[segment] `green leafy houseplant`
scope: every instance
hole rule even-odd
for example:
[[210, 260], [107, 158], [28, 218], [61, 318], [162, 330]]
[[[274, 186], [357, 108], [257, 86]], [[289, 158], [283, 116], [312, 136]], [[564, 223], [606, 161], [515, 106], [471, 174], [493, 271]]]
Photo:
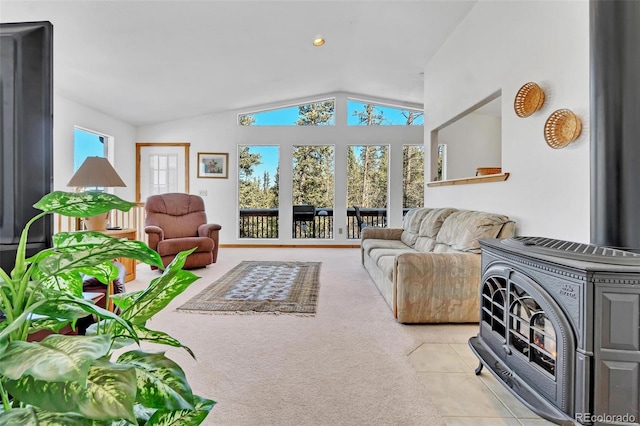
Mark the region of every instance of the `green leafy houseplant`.
[[[0, 322], [0, 425], [196, 425], [201, 423], [215, 405], [214, 401], [194, 395], [182, 369], [162, 352], [147, 352], [140, 349], [140, 342], [145, 341], [183, 348], [193, 355], [190, 350], [168, 334], [147, 328], [145, 323], [199, 277], [182, 269], [189, 251], [180, 253], [158, 278], [153, 279], [144, 291], [115, 295], [114, 302], [120, 310], [119, 316], [82, 298], [82, 274], [91, 275], [106, 283], [117, 277], [117, 269], [110, 261], [116, 257], [126, 257], [163, 268], [160, 256], [143, 242], [115, 239], [101, 233], [89, 231], [59, 233], [53, 236], [53, 247], [26, 259], [26, 244], [29, 228], [37, 220], [52, 212], [73, 217], [93, 216], [115, 209], [126, 211], [135, 205], [110, 194], [93, 192], [85, 193], [52, 192], [33, 206], [42, 211], [26, 224], [19, 242], [14, 269], [8, 274], [0, 268], [0, 309], [6, 318]], [[75, 326], [76, 319], [92, 314], [100, 319], [82, 336], [56, 334], [65, 326]], [[41, 329], [54, 332], [39, 342], [28, 342], [28, 336]]]

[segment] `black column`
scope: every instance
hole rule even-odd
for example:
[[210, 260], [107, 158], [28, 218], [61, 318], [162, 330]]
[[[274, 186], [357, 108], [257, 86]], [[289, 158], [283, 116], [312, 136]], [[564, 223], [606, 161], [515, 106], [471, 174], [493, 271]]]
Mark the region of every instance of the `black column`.
[[[23, 228], [39, 211], [32, 206], [52, 189], [53, 173], [53, 30], [51, 22], [0, 23], [0, 266], [7, 274], [14, 268], [16, 252]], [[38, 220], [31, 226], [27, 241], [27, 255], [31, 256], [41, 250], [52, 246], [53, 221], [52, 214]]]
[[591, 85], [590, 99], [591, 143], [591, 240], [594, 244], [640, 250], [640, 0], [590, 0], [590, 63]]

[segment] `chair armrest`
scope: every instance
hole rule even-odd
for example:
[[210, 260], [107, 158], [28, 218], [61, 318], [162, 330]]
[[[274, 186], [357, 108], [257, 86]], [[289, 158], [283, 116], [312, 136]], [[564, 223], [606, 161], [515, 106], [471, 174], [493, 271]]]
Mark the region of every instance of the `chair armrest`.
[[198, 236], [203, 237], [208, 237], [214, 239], [217, 243], [218, 237], [218, 232], [221, 228], [221, 225], [217, 224], [203, 224], [198, 227]]
[[399, 322], [404, 323], [462, 323], [479, 322], [479, 292], [481, 276], [481, 255], [473, 253], [404, 253], [397, 256], [395, 261], [394, 276], [397, 291], [396, 308], [396, 315]]
[[361, 240], [370, 239], [379, 239], [396, 240], [400, 240], [403, 230], [402, 228], [385, 228], [369, 227], [365, 227], [361, 232]]
[[217, 262], [217, 258], [219, 247], [219, 230], [221, 229], [221, 225], [217, 224], [203, 224], [198, 227], [198, 236], [203, 237], [208, 237], [212, 239], [214, 243], [212, 254], [212, 259], [213, 263]]
[[148, 244], [151, 249], [156, 250], [158, 245], [159, 241], [164, 240], [164, 234], [163, 230], [159, 227], [150, 225], [144, 227], [145, 232], [148, 236]]

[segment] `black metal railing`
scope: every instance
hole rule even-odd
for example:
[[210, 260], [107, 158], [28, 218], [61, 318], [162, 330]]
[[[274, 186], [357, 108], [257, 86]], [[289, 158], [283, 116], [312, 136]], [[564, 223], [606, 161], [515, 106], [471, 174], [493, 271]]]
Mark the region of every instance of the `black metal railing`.
[[240, 209], [239, 228], [239, 238], [278, 238], [279, 222], [278, 213], [278, 209]]
[[[279, 232], [279, 211], [276, 207], [271, 209], [240, 209], [239, 228], [240, 238], [278, 238]], [[333, 208], [316, 208], [314, 217], [306, 217], [302, 216], [293, 222], [292, 234], [294, 239], [334, 239], [334, 213]], [[381, 227], [387, 227], [386, 214], [387, 210], [383, 208], [360, 208], [360, 215], [366, 226]], [[347, 208], [347, 239], [360, 239], [360, 230], [354, 208]], [[402, 209], [404, 214], [410, 209]]]
[[294, 239], [303, 239], [307, 238], [318, 239], [333, 239], [333, 227], [334, 223], [333, 210], [332, 208], [317, 208], [314, 215], [308, 216], [294, 214], [293, 219], [293, 225], [292, 234]]

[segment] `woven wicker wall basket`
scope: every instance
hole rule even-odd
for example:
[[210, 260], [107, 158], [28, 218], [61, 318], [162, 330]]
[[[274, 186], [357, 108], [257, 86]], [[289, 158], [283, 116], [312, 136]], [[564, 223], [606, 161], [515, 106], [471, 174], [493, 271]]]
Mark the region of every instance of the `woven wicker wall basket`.
[[546, 121], [544, 129], [544, 136], [546, 141], [549, 146], [555, 149], [559, 149], [564, 148], [580, 136], [582, 125], [580, 120], [570, 109], [559, 109], [552, 113]]
[[519, 89], [514, 100], [514, 110], [517, 116], [522, 118], [530, 116], [541, 108], [545, 100], [545, 95], [543, 90], [534, 82], [528, 82]]

